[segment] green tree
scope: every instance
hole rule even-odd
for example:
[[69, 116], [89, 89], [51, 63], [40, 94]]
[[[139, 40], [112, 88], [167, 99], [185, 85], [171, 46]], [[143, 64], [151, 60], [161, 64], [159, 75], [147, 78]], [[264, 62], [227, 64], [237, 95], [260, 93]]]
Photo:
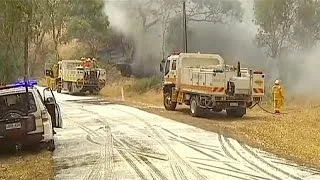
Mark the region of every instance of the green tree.
[[259, 47], [266, 48], [267, 54], [269, 56], [272, 58], [277, 58], [281, 53], [282, 49], [286, 48], [290, 46], [290, 39], [292, 35], [295, 18], [296, 5], [293, 2], [297, 0], [255, 0], [254, 4], [255, 22], [259, 27], [256, 39]]
[[84, 1], [80, 0], [76, 0], [72, 2], [77, 5], [72, 7], [69, 19], [67, 23], [67, 28], [66, 39], [77, 39], [85, 44], [89, 47], [90, 51], [89, 56], [96, 57], [98, 50], [102, 47], [106, 46], [109, 38], [108, 33], [109, 35], [109, 26], [108, 17], [103, 13], [104, 3], [102, 0], [90, 0]]
[[36, 0], [33, 6], [32, 11], [32, 24], [34, 24], [31, 30], [32, 36], [31, 34], [30, 45], [31, 46], [30, 53], [30, 62], [29, 60], [30, 68], [30, 76], [34, 78], [36, 70], [39, 68], [39, 64], [43, 64], [41, 59], [42, 55], [41, 52], [43, 45], [45, 35], [49, 33], [51, 29], [51, 25], [49, 19], [50, 19], [48, 11], [48, 7], [46, 1], [40, 0]]
[[274, 59], [279, 58], [284, 50], [287, 50], [295, 48], [309, 48], [314, 46], [319, 39], [320, 35], [319, 33], [320, 23], [319, 19], [320, 17], [319, 9], [320, 5], [320, 1], [310, 0], [303, 0], [305, 1], [297, 0], [254, 0], [254, 6], [255, 22], [259, 29], [256, 38], [258, 46], [262, 48], [265, 48], [268, 56]]
[[23, 62], [24, 42], [25, 36], [28, 35], [25, 27], [28, 26], [27, 25], [31, 27], [30, 21], [28, 21], [28, 15], [30, 12], [30, 8], [32, 5], [33, 1], [13, 0], [4, 0], [0, 2], [0, 6], [4, 8], [0, 13], [0, 18], [2, 25], [0, 28], [0, 83], [6, 83], [11, 81], [22, 75], [21, 71]]
[[299, 1], [297, 2], [298, 8], [296, 14], [296, 24], [294, 28], [294, 43], [297, 48], [302, 49], [309, 49], [313, 47], [316, 43], [316, 42], [320, 40], [320, 1], [310, 0], [305, 0], [303, 1]]
[[46, 0], [47, 6], [46, 6], [49, 17], [51, 28], [52, 39], [54, 43], [55, 56], [55, 60], [58, 61], [59, 59], [58, 45], [62, 42], [63, 33], [63, 29], [64, 31], [66, 27], [66, 22], [69, 17], [69, 14], [71, 7], [72, 9], [72, 5], [77, 5], [75, 2], [74, 4], [72, 0]]
[[[289, 83], [294, 83], [292, 77], [296, 76], [300, 73], [297, 69], [297, 64], [290, 64], [295, 58], [299, 59], [299, 54], [303, 51], [312, 49], [319, 41], [320, 35], [320, 12], [319, 14], [320, 1], [316, 0], [254, 0], [254, 6], [255, 22], [259, 28], [256, 36], [256, 40], [259, 47], [263, 48], [266, 53], [270, 58], [274, 59], [277, 66], [278, 75], [281, 79], [285, 79]], [[292, 71], [286, 71], [289, 67]], [[284, 61], [291, 58], [291, 61]], [[292, 54], [295, 54], [293, 58]]]
[[[62, 43], [65, 43], [75, 38], [90, 45], [91, 53], [95, 54], [100, 47], [106, 44], [108, 28], [109, 23], [107, 18], [102, 12], [104, 4], [102, 0], [90, 0], [86, 1], [74, 0], [0, 0], [0, 6], [2, 10], [0, 13], [0, 20], [1, 24], [0, 29], [0, 83], [5, 82], [9, 82], [23, 75], [23, 62], [29, 62], [30, 73], [32, 77], [38, 69], [40, 65], [44, 64], [44, 56], [52, 59], [59, 60], [58, 46]], [[50, 35], [54, 44], [51, 48], [46, 41], [46, 35]], [[28, 61], [22, 60], [29, 53]], [[69, 35], [68, 39], [63, 39], [64, 35]], [[54, 58], [52, 58], [50, 53], [54, 53]], [[23, 46], [27, 44], [30, 46]]]

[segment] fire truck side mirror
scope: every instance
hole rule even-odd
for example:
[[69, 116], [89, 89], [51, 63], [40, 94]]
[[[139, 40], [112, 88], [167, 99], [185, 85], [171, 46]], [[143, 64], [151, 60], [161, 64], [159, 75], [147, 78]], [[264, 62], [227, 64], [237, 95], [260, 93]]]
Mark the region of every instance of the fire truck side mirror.
[[241, 77], [241, 70], [240, 61], [238, 61], [237, 66], [237, 76], [240, 77]]
[[163, 73], [165, 61], [165, 59], [163, 59], [160, 64], [160, 72], [162, 72]]

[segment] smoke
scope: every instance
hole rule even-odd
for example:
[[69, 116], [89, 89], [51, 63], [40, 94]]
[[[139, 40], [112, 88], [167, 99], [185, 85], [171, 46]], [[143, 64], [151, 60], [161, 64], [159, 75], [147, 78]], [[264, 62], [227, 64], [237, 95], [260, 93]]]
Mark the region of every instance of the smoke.
[[[276, 60], [269, 59], [266, 55], [254, 42], [255, 36], [258, 29], [253, 22], [254, 17], [253, 12], [253, 0], [241, 0], [242, 6], [244, 10], [244, 14], [242, 22], [233, 22], [230, 24], [217, 24], [201, 22], [188, 22], [190, 34], [188, 41], [188, 46], [189, 52], [216, 53], [220, 54], [228, 64], [234, 64], [238, 61], [242, 62], [242, 66], [251, 67], [255, 69], [262, 70], [266, 73], [269, 86], [272, 85], [273, 81], [281, 75], [283, 83], [291, 93], [316, 92], [320, 90], [317, 73], [320, 62], [320, 49], [316, 48], [303, 52], [292, 52], [281, 58], [281, 69]], [[110, 1], [106, 1], [105, 12], [108, 16], [113, 29], [124, 34], [126, 36], [133, 39], [135, 46], [135, 51], [133, 59], [133, 66], [135, 71], [147, 75], [158, 71], [159, 64], [163, 56], [162, 48], [163, 44], [163, 34], [164, 28], [161, 23], [161, 20], [146, 30], [143, 27], [143, 20], [139, 14], [135, 5], [144, 1], [128, 0], [114, 0]], [[182, 49], [181, 47], [171, 47], [165, 54], [166, 56], [171, 50]], [[151, 12], [147, 9], [142, 9], [142, 13], [147, 14]], [[173, 36], [178, 36], [174, 33]]]
[[267, 62], [265, 56], [261, 50], [255, 46], [252, 41], [254, 35], [247, 32], [245, 28], [242, 28], [240, 24], [221, 25], [217, 24], [206, 24], [194, 23], [192, 27], [191, 26], [191, 31], [194, 32], [192, 37], [189, 42], [190, 42], [190, 51], [196, 52], [199, 51], [205, 53], [216, 53], [221, 55], [225, 60], [227, 64], [234, 64], [238, 61], [242, 62], [243, 65], [261, 69], [265, 67]]
[[[149, 75], [154, 74], [159, 71], [159, 63], [162, 58], [162, 54], [161, 50], [162, 46], [162, 40], [161, 31], [162, 29], [161, 24], [157, 23], [152, 26], [152, 27], [147, 29], [143, 27], [143, 20], [139, 13], [140, 13], [138, 8], [136, 5], [148, 0], [139, 1], [131, 0], [124, 1], [120, 0], [115, 0], [111, 1], [106, 1], [105, 7], [105, 11], [106, 15], [108, 15], [111, 26], [115, 31], [122, 33], [126, 37], [133, 40], [134, 44], [134, 49], [133, 60], [132, 62], [134, 74], [139, 75]], [[131, 56], [127, 54], [127, 58], [131, 58]]]
[[231, 64], [236, 64], [237, 61], [240, 61], [243, 66], [252, 68], [264, 71], [267, 75], [267, 79], [274, 79], [279, 77], [279, 72], [276, 66], [275, 61], [267, 57], [264, 51], [257, 47], [256, 43], [254, 42], [255, 38], [258, 28], [253, 22], [254, 18], [253, 5], [254, 0], [241, 0], [241, 4], [244, 11], [242, 22], [233, 22], [229, 24], [196, 23], [192, 23], [191, 29], [195, 36], [191, 39], [190, 46], [192, 51], [199, 51], [209, 53], [218, 53], [225, 59], [226, 63]]
[[[234, 22], [231, 24], [225, 25], [202, 22], [197, 23], [191, 22], [188, 23], [188, 27], [192, 34], [188, 42], [189, 52], [216, 53], [220, 53], [227, 63], [234, 63], [239, 60], [245, 65], [265, 70], [267, 69], [267, 60], [263, 53], [256, 46], [253, 42], [257, 29], [252, 21], [253, 13], [252, 9], [253, 5], [253, 0], [242, 0], [242, 6], [245, 11], [242, 23]], [[128, 37], [133, 38], [135, 45], [135, 54], [133, 62], [136, 71], [147, 73], [151, 72], [158, 71], [159, 63], [163, 56], [162, 48], [164, 27], [162, 25], [160, 21], [145, 32], [142, 27], [141, 18], [138, 14], [138, 10], [134, 9], [135, 4], [142, 3], [132, 0], [124, 1], [118, 0], [120, 1], [106, 1], [105, 12], [108, 15], [112, 28]], [[181, 47], [173, 47], [164, 54], [170, 53], [171, 50], [181, 49]], [[146, 14], [149, 12], [143, 12]]]
[[[244, 55], [248, 57], [243, 60], [250, 66], [257, 68], [262, 68], [266, 72], [267, 76], [268, 86], [270, 87], [273, 83], [275, 79], [281, 78], [282, 83], [286, 88], [286, 93], [293, 96], [302, 95], [313, 95], [310, 97], [320, 97], [317, 92], [319, 92], [320, 88], [319, 79], [318, 72], [318, 68], [320, 64], [320, 49], [319, 45], [311, 49], [306, 50], [302, 51], [292, 50], [285, 53], [280, 59], [274, 59], [268, 58], [262, 50], [258, 49], [256, 45], [248, 42], [253, 40], [255, 36], [257, 31], [257, 27], [253, 24], [254, 14], [252, 7], [253, 7], [253, 0], [242, 0], [242, 5], [245, 11], [243, 22], [236, 28], [240, 28], [237, 31], [240, 29], [239, 33], [231, 38], [229, 39], [233, 39], [237, 42], [244, 42], [249, 39], [246, 46], [237, 45], [237, 51], [243, 52]], [[233, 54], [232, 51], [228, 53]], [[277, 63], [277, 60], [281, 61]]]
[[[108, 15], [108, 19], [113, 29], [117, 31], [122, 33], [127, 36], [131, 36], [132, 34], [132, 30], [131, 32], [132, 26], [131, 28], [132, 24], [130, 21], [127, 11], [123, 10], [119, 5], [123, 4], [119, 1], [118, 3], [114, 4], [115, 3], [110, 3], [107, 1], [105, 8], [104, 7], [106, 15]], [[115, 2], [117, 2], [116, 0]]]
[[285, 73], [285, 77], [286, 83], [289, 89], [289, 93], [292, 95], [302, 95], [312, 97], [320, 97], [318, 92], [320, 91], [319, 76], [318, 74], [320, 65], [320, 50], [319, 46], [303, 52], [297, 52], [293, 53], [289, 56], [285, 60], [286, 65], [284, 69]]
[[242, 22], [232, 22], [229, 24], [218, 24], [198, 22], [192, 23], [190, 27], [192, 33], [192, 37], [189, 41], [190, 51], [197, 52], [199, 51], [205, 53], [215, 53], [219, 54], [224, 58], [226, 63], [229, 64], [236, 65], [236, 61], [240, 61], [243, 67], [247, 67], [262, 71], [266, 73], [267, 87], [270, 87], [275, 79], [279, 78], [280, 74], [275, 60], [268, 58], [263, 50], [257, 47], [256, 43], [254, 42], [258, 27], [253, 23], [254, 18], [253, 5], [254, 0], [241, 0], [242, 6], [244, 12]]

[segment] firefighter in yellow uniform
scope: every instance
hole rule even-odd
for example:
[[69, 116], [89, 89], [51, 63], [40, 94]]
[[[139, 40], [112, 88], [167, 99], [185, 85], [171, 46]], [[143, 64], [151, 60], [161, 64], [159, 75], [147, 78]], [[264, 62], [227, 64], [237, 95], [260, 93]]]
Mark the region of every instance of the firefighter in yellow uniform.
[[280, 110], [283, 106], [284, 102], [284, 93], [283, 89], [280, 85], [280, 81], [276, 79], [275, 84], [272, 89], [273, 93], [274, 112], [277, 114], [281, 113], [280, 112]]

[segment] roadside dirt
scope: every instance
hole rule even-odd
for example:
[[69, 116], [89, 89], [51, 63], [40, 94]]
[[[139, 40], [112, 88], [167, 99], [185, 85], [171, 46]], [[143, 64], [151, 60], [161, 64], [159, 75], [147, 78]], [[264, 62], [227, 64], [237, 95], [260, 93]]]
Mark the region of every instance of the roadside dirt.
[[1, 153], [0, 158], [0, 180], [15, 180], [36, 179], [51, 180], [53, 176], [53, 163], [52, 156], [50, 152], [44, 150], [39, 152], [24, 152], [19, 156], [10, 153]]
[[[231, 119], [227, 117], [224, 112], [218, 113], [209, 112], [205, 118], [196, 118], [189, 115], [189, 108], [186, 106], [180, 106], [174, 111], [166, 111], [162, 105], [162, 100], [153, 101], [151, 104], [149, 99], [158, 99], [161, 93], [152, 96], [148, 98], [149, 94], [139, 95], [140, 101], [136, 98], [127, 98], [125, 102], [118, 99], [106, 98], [110, 101], [126, 105], [137, 107], [145, 111], [152, 113], [206, 130], [216, 132], [243, 142], [253, 147], [259, 148], [302, 165], [315, 168], [320, 169], [320, 139], [318, 138], [320, 135], [320, 123], [318, 119], [320, 112], [320, 106], [313, 102], [311, 106], [310, 103], [292, 103], [283, 110], [288, 114], [276, 115], [266, 113], [257, 107], [249, 111], [245, 117], [238, 119]], [[271, 109], [271, 105], [265, 105], [265, 109]], [[148, 99], [147, 103], [143, 99]]]

